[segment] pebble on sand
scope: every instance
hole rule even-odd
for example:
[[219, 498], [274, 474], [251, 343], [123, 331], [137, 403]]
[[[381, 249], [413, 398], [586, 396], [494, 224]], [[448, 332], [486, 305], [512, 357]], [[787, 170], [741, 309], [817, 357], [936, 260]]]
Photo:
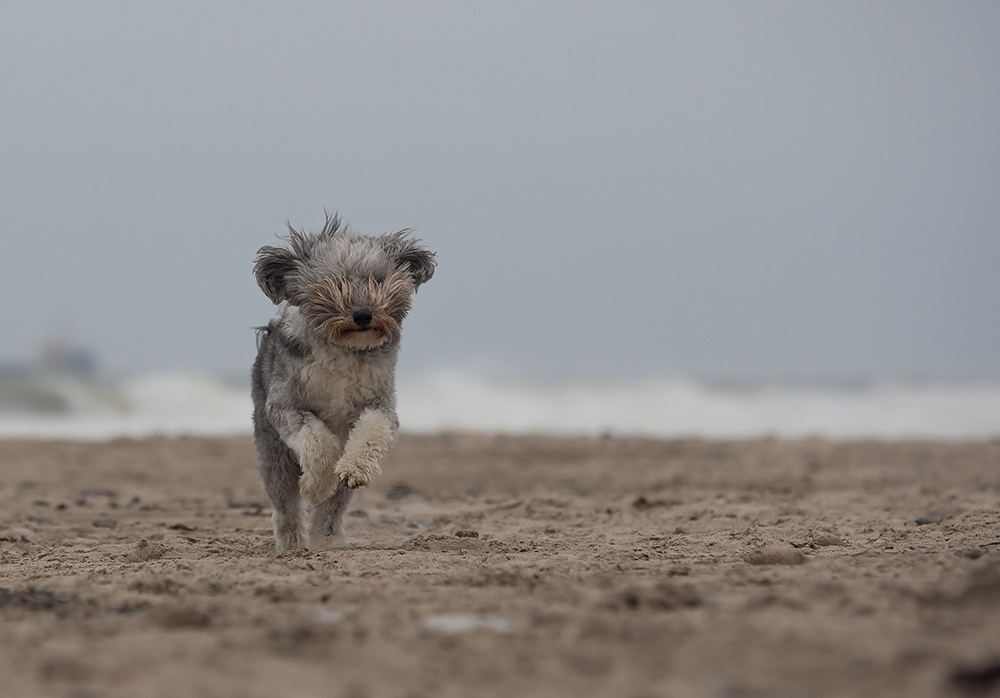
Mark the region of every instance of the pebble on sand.
[[33, 542], [35, 538], [34, 533], [28, 529], [24, 528], [17, 527], [1, 530], [0, 532], [0, 540], [14, 542]]
[[744, 557], [744, 561], [752, 565], [799, 565], [805, 563], [807, 559], [805, 555], [800, 551], [789, 545], [773, 545], [763, 547], [756, 550]]
[[832, 533], [821, 533], [816, 535], [810, 540], [810, 544], [814, 547], [837, 546], [844, 546], [845, 544], [842, 538]]
[[456, 635], [479, 629], [484, 629], [503, 634], [512, 632], [511, 624], [506, 620], [497, 616], [485, 614], [442, 614], [428, 616], [423, 619], [421, 626], [425, 632], [444, 635]]
[[162, 558], [167, 550], [163, 545], [143, 538], [138, 541], [132, 550], [130, 556], [133, 560], [142, 562]]

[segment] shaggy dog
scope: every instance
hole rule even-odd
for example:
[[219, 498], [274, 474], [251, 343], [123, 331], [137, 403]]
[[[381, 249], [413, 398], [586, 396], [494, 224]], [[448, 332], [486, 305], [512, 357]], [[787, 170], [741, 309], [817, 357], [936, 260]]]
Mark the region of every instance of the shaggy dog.
[[343, 518], [354, 488], [367, 485], [381, 472], [380, 465], [398, 435], [394, 378], [402, 321], [411, 307], [411, 296], [435, 273], [435, 256], [405, 231], [374, 237], [359, 235], [342, 226], [338, 216], [329, 216], [318, 235], [289, 229], [285, 247], [265, 246], [259, 250], [253, 272], [260, 287], [275, 304], [286, 303], [266, 327], [258, 329], [258, 354], [252, 370], [253, 419], [258, 471], [274, 510], [272, 519], [278, 553], [308, 546], [310, 540], [304, 526], [304, 497], [312, 511], [310, 534], [314, 539], [343, 536]]

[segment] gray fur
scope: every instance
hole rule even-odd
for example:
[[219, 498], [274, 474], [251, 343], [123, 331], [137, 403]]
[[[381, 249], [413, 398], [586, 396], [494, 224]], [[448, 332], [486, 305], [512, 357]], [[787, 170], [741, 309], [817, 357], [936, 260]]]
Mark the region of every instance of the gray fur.
[[[258, 472], [274, 509], [273, 522], [278, 553], [309, 545], [305, 524], [306, 496], [313, 498], [310, 531], [314, 538], [343, 537], [343, 519], [354, 487], [366, 485], [380, 470], [378, 465], [398, 433], [394, 377], [400, 339], [399, 324], [409, 307], [409, 295], [434, 274], [435, 256], [404, 232], [376, 237], [358, 235], [341, 226], [339, 218], [329, 215], [320, 234], [291, 231], [284, 247], [267, 246], [260, 248], [254, 269], [259, 286], [272, 301], [284, 304], [266, 327], [258, 329], [258, 354], [252, 369], [253, 420]], [[332, 288], [349, 290], [350, 308], [326, 299]], [[354, 311], [366, 310], [366, 301], [375, 314], [369, 329]], [[384, 292], [396, 302], [378, 305], [379, 294]]]

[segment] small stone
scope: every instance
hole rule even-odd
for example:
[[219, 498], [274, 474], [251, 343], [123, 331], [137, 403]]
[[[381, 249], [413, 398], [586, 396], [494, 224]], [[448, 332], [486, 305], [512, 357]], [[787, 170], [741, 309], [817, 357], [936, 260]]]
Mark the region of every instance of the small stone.
[[799, 565], [805, 563], [807, 559], [802, 552], [790, 546], [784, 545], [774, 545], [764, 547], [756, 550], [744, 557], [744, 561], [752, 565]]
[[114, 519], [106, 517], [102, 517], [104, 518], [99, 518], [93, 521], [92, 526], [99, 528], [107, 528], [112, 529], [116, 527], [117, 521]]
[[24, 528], [11, 528], [0, 531], [0, 540], [14, 542], [33, 542], [35, 538], [34, 533], [28, 529]]
[[925, 525], [929, 524], [938, 523], [942, 521], [942, 516], [938, 514], [928, 514], [917, 517], [914, 522], [918, 525]]
[[497, 616], [482, 614], [443, 614], [428, 616], [423, 619], [421, 626], [424, 631], [432, 634], [455, 635], [480, 629], [484, 629], [503, 634], [512, 633], [512, 627], [508, 621]]
[[455, 532], [455, 537], [466, 538], [479, 538], [479, 534], [478, 531], [472, 530], [460, 530]]
[[162, 558], [166, 552], [166, 548], [161, 544], [152, 542], [144, 538], [138, 541], [131, 551], [130, 556], [133, 560], [142, 562]]
[[838, 536], [833, 534], [826, 533], [815, 536], [811, 541], [811, 544], [816, 547], [835, 546], [841, 546], [845, 545], [844, 541]]

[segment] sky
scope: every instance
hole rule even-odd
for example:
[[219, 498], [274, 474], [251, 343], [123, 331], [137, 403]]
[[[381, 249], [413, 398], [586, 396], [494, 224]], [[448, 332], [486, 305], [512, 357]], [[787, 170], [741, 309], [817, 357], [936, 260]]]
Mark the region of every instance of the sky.
[[256, 252], [291, 225], [314, 230], [335, 210], [359, 232], [375, 234], [409, 228], [439, 255], [438, 272], [419, 292], [404, 327], [401, 369], [411, 373], [452, 367], [536, 378], [673, 376], [677, 377], [1000, 380], [1000, 5], [994, 2], [378, 2], [92, 2], [6, 2], [0, 5], [0, 335], [0, 362], [29, 361], [43, 342], [59, 337], [93, 351], [109, 375], [184, 368], [244, 375], [255, 355], [253, 329], [274, 313], [250, 272]]

